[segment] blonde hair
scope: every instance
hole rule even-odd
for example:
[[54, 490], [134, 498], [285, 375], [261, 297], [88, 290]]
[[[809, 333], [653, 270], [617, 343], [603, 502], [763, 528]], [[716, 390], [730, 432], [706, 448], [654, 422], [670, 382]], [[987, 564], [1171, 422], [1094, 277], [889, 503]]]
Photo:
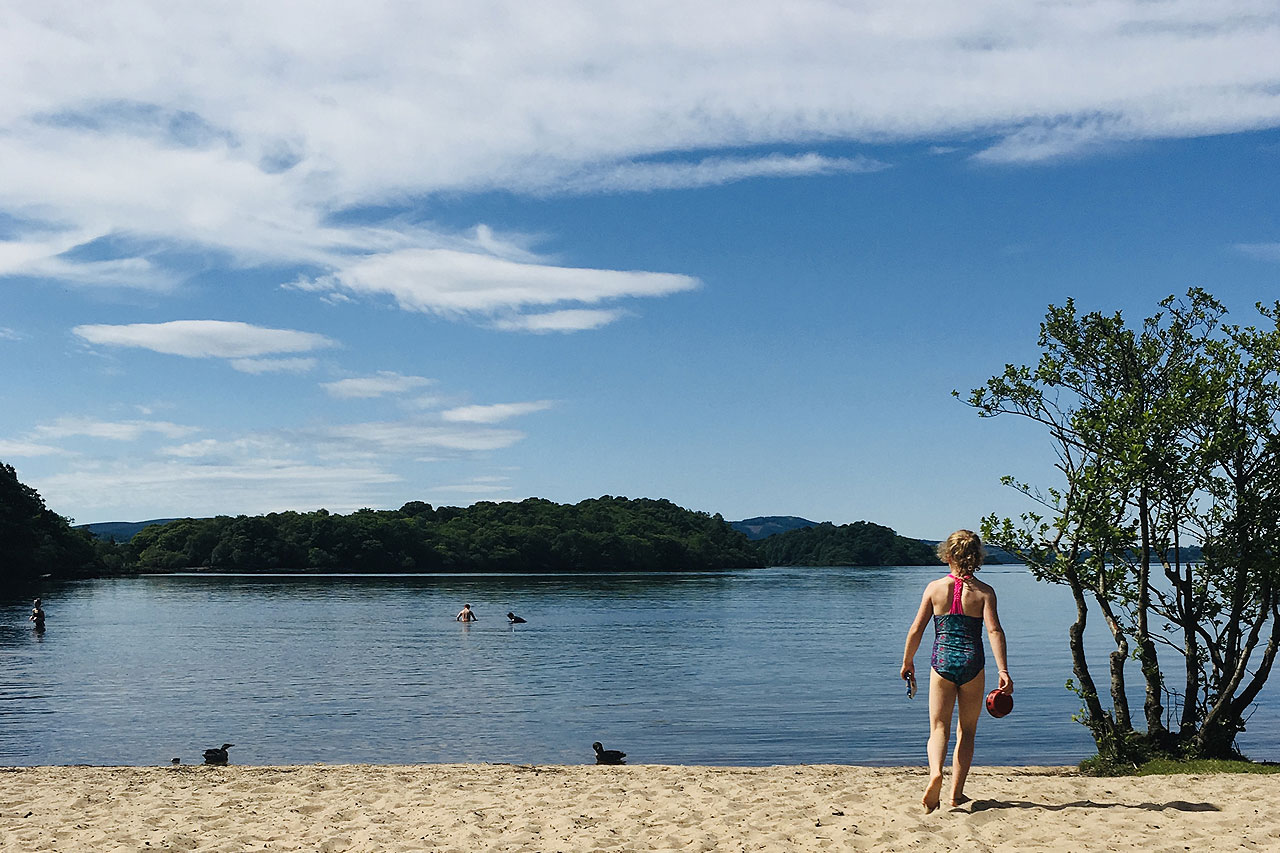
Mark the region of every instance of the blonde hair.
[[979, 570], [985, 556], [985, 551], [978, 535], [971, 530], [961, 529], [954, 532], [937, 546], [937, 555], [942, 561], [952, 564], [964, 574], [971, 574]]

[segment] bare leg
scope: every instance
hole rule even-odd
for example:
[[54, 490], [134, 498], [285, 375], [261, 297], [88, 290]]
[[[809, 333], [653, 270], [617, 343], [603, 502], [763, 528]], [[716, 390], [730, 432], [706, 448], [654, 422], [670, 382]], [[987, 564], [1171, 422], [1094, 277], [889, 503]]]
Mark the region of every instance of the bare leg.
[[969, 800], [962, 792], [972, 763], [976, 727], [981, 713], [985, 691], [984, 670], [965, 684], [958, 687], [957, 692], [959, 708], [957, 741], [953, 761], [953, 777], [950, 802], [952, 806], [958, 806]]
[[943, 763], [947, 750], [950, 732], [950, 725], [957, 695], [956, 685], [940, 676], [930, 668], [929, 708], [930, 714], [930, 733], [927, 749], [929, 768], [929, 781], [922, 801], [926, 814], [938, 809], [943, 779]]

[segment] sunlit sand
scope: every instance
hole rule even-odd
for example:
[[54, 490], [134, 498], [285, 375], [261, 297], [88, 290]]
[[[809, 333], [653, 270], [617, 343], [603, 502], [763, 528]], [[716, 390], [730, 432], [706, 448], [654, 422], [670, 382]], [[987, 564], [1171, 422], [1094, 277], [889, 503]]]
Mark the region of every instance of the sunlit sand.
[[784, 766], [762, 768], [461, 765], [147, 768], [49, 767], [0, 769], [0, 851], [183, 850], [430, 851], [707, 851], [932, 850], [1089, 851], [1095, 850], [1208, 851], [1280, 849], [1279, 776], [1239, 775], [1090, 778], [1062, 768], [974, 768], [966, 787], [972, 801], [923, 815], [919, 802], [927, 778], [923, 768]]

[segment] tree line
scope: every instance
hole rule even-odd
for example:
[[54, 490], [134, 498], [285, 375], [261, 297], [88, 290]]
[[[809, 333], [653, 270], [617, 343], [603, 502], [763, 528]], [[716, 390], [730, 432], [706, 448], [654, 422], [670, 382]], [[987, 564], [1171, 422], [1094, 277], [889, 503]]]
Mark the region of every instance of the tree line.
[[925, 542], [900, 536], [890, 528], [865, 521], [839, 526], [826, 522], [810, 527], [797, 529], [765, 538], [756, 543], [766, 564], [782, 566], [887, 566], [940, 564], [933, 547]]
[[[895, 535], [891, 529], [863, 522], [838, 527], [825, 523], [816, 534], [798, 531], [771, 538], [792, 543], [776, 550], [750, 541], [720, 516], [684, 509], [669, 501], [606, 496], [570, 505], [534, 498], [515, 503], [480, 502], [463, 509], [412, 501], [395, 510], [364, 509], [343, 516], [323, 510], [176, 520], [146, 527], [125, 543], [96, 540], [45, 508], [36, 491], [19, 483], [11, 467], [5, 466], [5, 480], [0, 483], [0, 541], [16, 559], [5, 560], [0, 579], [18, 580], [43, 575], [70, 577], [198, 569], [225, 572], [514, 572], [701, 571], [781, 565], [880, 565], [935, 561], [927, 546]], [[806, 543], [829, 540], [819, 548]]]
[[748, 541], [719, 516], [686, 510], [669, 501], [606, 496], [569, 505], [533, 498], [516, 503], [480, 502], [468, 507], [436, 507], [416, 500], [390, 512], [364, 509], [344, 516], [323, 511], [182, 520], [143, 529], [128, 544], [138, 571], [165, 571], [199, 566], [218, 571], [459, 572], [514, 572], [708, 570], [759, 566], [759, 557]]

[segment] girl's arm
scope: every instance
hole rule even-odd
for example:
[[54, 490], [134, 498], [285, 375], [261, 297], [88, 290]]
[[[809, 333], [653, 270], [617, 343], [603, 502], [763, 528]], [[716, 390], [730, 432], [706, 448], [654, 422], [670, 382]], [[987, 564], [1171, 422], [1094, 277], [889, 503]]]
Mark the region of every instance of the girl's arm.
[[1006, 638], [999, 619], [995, 591], [988, 592], [984, 608], [984, 620], [993, 654], [999, 669], [998, 684], [998, 689], [1006, 693], [1012, 693], [1013, 683], [1008, 671]]
[[934, 611], [929, 588], [926, 587], [916, 616], [908, 631], [904, 652], [902, 668], [900, 674], [902, 679], [909, 680], [915, 677], [914, 656], [917, 651], [926, 627]]

